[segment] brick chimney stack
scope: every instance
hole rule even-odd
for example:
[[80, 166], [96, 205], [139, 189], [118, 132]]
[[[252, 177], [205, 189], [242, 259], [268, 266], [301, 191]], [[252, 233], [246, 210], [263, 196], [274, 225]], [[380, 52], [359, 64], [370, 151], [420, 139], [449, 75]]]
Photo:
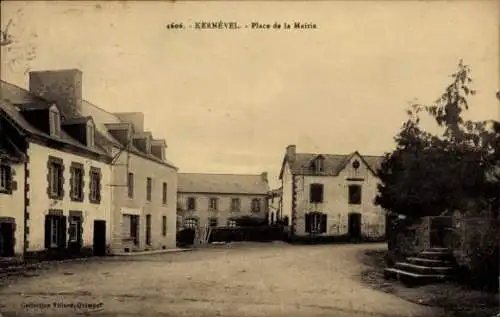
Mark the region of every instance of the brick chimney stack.
[[59, 108], [64, 119], [74, 118], [80, 116], [82, 104], [82, 72], [77, 69], [68, 69], [64, 70], [33, 71], [29, 73], [29, 89], [31, 93], [52, 102], [55, 102]]
[[265, 182], [267, 183], [268, 181], [268, 173], [266, 172], [262, 172], [261, 175], [261, 179]]
[[288, 161], [293, 162], [295, 161], [296, 151], [296, 146], [294, 145], [288, 145], [286, 149], [286, 156], [288, 160]]

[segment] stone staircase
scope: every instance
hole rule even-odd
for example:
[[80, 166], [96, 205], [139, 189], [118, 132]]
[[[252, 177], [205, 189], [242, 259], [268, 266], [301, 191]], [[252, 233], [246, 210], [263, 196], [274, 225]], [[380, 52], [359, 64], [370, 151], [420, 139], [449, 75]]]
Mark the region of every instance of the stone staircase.
[[384, 270], [384, 275], [386, 279], [396, 279], [408, 286], [414, 286], [439, 282], [448, 280], [452, 278], [455, 272], [456, 264], [451, 250], [444, 248], [431, 248], [423, 251], [414, 257], [409, 257], [403, 262], [396, 262], [394, 267], [389, 267]]

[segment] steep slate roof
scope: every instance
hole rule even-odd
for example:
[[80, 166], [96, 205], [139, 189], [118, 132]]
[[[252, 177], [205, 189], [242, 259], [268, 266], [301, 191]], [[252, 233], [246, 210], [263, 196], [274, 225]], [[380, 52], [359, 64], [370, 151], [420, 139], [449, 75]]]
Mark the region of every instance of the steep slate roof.
[[21, 150], [18, 149], [10, 139], [8, 135], [4, 135], [0, 141], [0, 161], [4, 160], [17, 163], [23, 162], [26, 158], [24, 154]]
[[[82, 109], [85, 115], [90, 116], [93, 118], [96, 129], [100, 134], [98, 138], [104, 139], [103, 142], [110, 143], [119, 146], [121, 145], [119, 141], [114, 138], [109, 132], [106, 126], [108, 124], [125, 123], [118, 118], [118, 117], [111, 113], [89, 102], [84, 100], [82, 103]], [[167, 166], [177, 169], [175, 165], [167, 160], [162, 160], [151, 154], [147, 154], [142, 152], [134, 146], [131, 141], [128, 146], [130, 152], [137, 155]]]
[[84, 145], [80, 142], [70, 136], [62, 129], [61, 129], [59, 138], [54, 137], [36, 128], [25, 119], [20, 110], [31, 109], [48, 109], [52, 104], [52, 103], [41, 98], [36, 97], [32, 95], [27, 91], [21, 88], [6, 82], [0, 80], [0, 110], [5, 114], [19, 127], [25, 132], [34, 135], [48, 139], [69, 144], [96, 154], [108, 156], [108, 155], [104, 149], [96, 142], [96, 147], [91, 148]]
[[[56, 138], [32, 126], [24, 117], [19, 110], [48, 109], [54, 103], [34, 95], [25, 89], [4, 81], [0, 79], [0, 110], [9, 116], [20, 128], [28, 133], [45, 138], [70, 144], [97, 154], [102, 155], [110, 156], [109, 150], [107, 150], [109, 145], [119, 146], [120, 142], [115, 139], [108, 131], [105, 126], [105, 123], [122, 123], [122, 121], [112, 114], [100, 108], [85, 100], [82, 101], [82, 117], [75, 120], [85, 120], [85, 117], [92, 117], [94, 123], [96, 128], [95, 135], [95, 147], [89, 148], [70, 136], [62, 128], [60, 137]], [[167, 161], [163, 161], [152, 154], [146, 154], [135, 148], [131, 142], [129, 148], [130, 152], [161, 164], [177, 169], [173, 164]], [[63, 127], [66, 122], [64, 121], [60, 123]]]
[[294, 162], [291, 162], [285, 157], [286, 162], [288, 162], [292, 174], [297, 175], [315, 175], [315, 171], [311, 169], [311, 163], [319, 156], [323, 157], [324, 160], [323, 171], [322, 175], [332, 176], [336, 176], [344, 169], [346, 165], [354, 155], [358, 155], [374, 173], [378, 170], [383, 159], [383, 156], [364, 156], [356, 151], [350, 154], [342, 155], [311, 153], [296, 153]]
[[250, 194], [267, 195], [269, 191], [269, 186], [267, 182], [263, 181], [261, 175], [224, 174], [213, 174], [191, 173], [178, 173], [178, 192], [185, 193], [204, 193], [237, 194]]

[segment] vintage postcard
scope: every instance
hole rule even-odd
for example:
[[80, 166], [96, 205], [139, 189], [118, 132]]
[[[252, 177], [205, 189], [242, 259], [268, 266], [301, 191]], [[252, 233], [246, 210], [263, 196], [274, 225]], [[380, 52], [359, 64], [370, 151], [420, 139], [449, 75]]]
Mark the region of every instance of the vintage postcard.
[[499, 316], [500, 246], [500, 1], [174, 1], [1, 1], [0, 35], [0, 316], [213, 316], [382, 317]]

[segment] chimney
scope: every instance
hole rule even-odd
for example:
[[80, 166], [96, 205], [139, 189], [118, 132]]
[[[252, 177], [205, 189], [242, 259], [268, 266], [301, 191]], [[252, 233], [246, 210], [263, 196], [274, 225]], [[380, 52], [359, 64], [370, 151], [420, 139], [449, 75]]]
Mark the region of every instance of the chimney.
[[82, 72], [77, 69], [70, 69], [66, 70], [38, 71], [33, 71], [29, 73], [29, 89], [31, 93], [37, 96], [56, 103], [61, 112], [62, 117], [65, 119], [75, 118], [80, 116], [82, 104]]
[[295, 161], [296, 151], [296, 146], [294, 145], [288, 145], [286, 149], [286, 156], [288, 160], [288, 161], [293, 162]]
[[262, 172], [261, 175], [262, 182], [263, 181], [267, 183], [268, 181], [268, 174], [267, 172]]

